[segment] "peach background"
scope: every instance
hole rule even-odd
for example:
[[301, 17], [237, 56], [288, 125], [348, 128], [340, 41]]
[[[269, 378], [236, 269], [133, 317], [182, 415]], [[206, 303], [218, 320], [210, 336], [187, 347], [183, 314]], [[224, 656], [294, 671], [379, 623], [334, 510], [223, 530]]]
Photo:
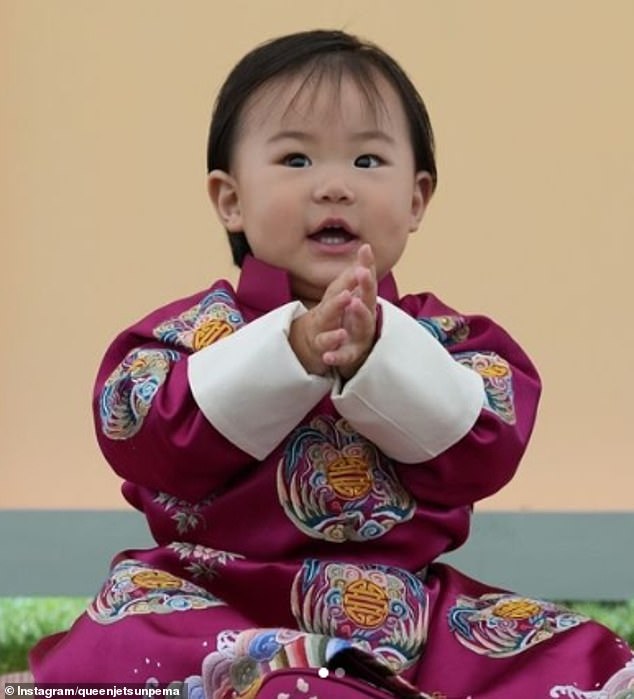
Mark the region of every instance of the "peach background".
[[254, 44], [281, 33], [315, 27], [343, 28], [378, 42], [404, 64], [426, 99], [437, 133], [440, 186], [422, 230], [414, 238], [397, 272], [402, 292], [430, 289], [463, 312], [481, 312], [496, 318], [525, 346], [540, 368], [546, 388], [538, 426], [519, 475], [503, 492], [482, 504], [482, 509], [575, 510], [632, 509], [634, 481], [632, 474], [633, 384], [630, 354], [634, 345], [632, 262], [634, 254], [634, 95], [632, 87], [634, 4], [628, 0], [597, 2], [570, 0], [443, 2], [428, 0], [213, 1], [135, 0], [1, 0], [0, 5], [0, 253], [2, 386], [0, 396], [0, 506], [11, 508], [123, 508], [118, 481], [98, 452], [91, 429], [90, 394], [96, 367], [107, 344], [119, 330], [165, 302], [201, 289], [220, 276], [235, 278], [224, 236], [207, 202], [204, 185], [204, 155], [209, 112], [216, 91], [232, 64]]

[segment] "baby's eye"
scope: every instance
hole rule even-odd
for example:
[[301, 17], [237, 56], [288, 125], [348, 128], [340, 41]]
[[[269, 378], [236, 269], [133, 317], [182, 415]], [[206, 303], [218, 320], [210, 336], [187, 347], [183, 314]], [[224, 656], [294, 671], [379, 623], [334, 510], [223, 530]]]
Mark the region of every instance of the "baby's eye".
[[283, 164], [289, 167], [296, 168], [303, 168], [308, 167], [311, 163], [310, 159], [306, 155], [299, 153], [291, 153], [283, 158]]
[[364, 168], [374, 168], [380, 166], [383, 162], [379, 156], [371, 154], [365, 154], [356, 158], [354, 163], [355, 167]]

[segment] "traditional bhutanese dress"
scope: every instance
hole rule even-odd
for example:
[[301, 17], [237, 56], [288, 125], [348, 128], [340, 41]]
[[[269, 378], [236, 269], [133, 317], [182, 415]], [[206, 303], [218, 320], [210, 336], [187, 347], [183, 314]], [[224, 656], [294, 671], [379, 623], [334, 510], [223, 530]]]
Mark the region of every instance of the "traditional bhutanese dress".
[[[96, 382], [94, 408], [97, 436], [106, 459], [124, 480], [123, 496], [145, 516], [157, 545], [149, 550], [127, 550], [115, 557], [103, 588], [68, 632], [44, 639], [31, 653], [32, 670], [39, 682], [188, 683], [193, 692], [210, 698], [249, 697], [297, 698], [387, 696], [364, 676], [364, 658], [375, 659], [429, 696], [467, 699], [622, 697], [634, 684], [632, 653], [625, 643], [605, 628], [556, 605], [485, 586], [434, 560], [467, 539], [473, 503], [496, 492], [513, 477], [534, 425], [540, 389], [538, 374], [522, 350], [506, 332], [486, 317], [460, 315], [430, 294], [399, 296], [391, 274], [379, 283], [377, 340], [365, 363], [351, 380], [307, 374], [287, 342], [290, 324], [307, 309], [292, 298], [287, 273], [248, 256], [236, 290], [226, 281], [155, 311], [118, 336], [105, 354]], [[336, 661], [359, 652], [361, 669]]]

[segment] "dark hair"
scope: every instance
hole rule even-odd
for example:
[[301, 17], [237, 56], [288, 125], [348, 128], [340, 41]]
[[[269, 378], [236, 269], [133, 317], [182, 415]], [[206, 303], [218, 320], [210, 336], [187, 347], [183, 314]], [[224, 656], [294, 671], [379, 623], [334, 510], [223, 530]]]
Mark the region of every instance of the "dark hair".
[[[433, 133], [426, 107], [416, 88], [398, 63], [377, 46], [341, 31], [333, 30], [312, 30], [284, 36], [267, 42], [257, 47], [243, 57], [229, 74], [216, 99], [212, 116], [207, 149], [207, 172], [217, 169], [229, 172], [242, 112], [246, 102], [259, 88], [273, 79], [307, 73], [303, 86], [311, 79], [334, 75], [339, 81], [344, 74], [349, 75], [356, 81], [370, 102], [380, 99], [375, 83], [376, 71], [386, 78], [401, 99], [408, 122], [417, 171], [427, 171], [431, 176], [434, 188], [437, 181]], [[250, 250], [245, 234], [229, 233], [234, 263], [240, 266]]]

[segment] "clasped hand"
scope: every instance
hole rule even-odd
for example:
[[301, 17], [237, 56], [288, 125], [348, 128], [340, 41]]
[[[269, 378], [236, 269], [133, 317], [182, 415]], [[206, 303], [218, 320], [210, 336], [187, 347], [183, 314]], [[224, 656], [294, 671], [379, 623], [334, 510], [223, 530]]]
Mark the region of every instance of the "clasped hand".
[[300, 362], [310, 374], [325, 375], [332, 367], [345, 379], [351, 378], [367, 358], [375, 341], [376, 327], [376, 307], [377, 285], [373, 254], [370, 245], [364, 244], [359, 248], [355, 262], [343, 271], [330, 283], [320, 302], [294, 321], [291, 326], [289, 340]]

